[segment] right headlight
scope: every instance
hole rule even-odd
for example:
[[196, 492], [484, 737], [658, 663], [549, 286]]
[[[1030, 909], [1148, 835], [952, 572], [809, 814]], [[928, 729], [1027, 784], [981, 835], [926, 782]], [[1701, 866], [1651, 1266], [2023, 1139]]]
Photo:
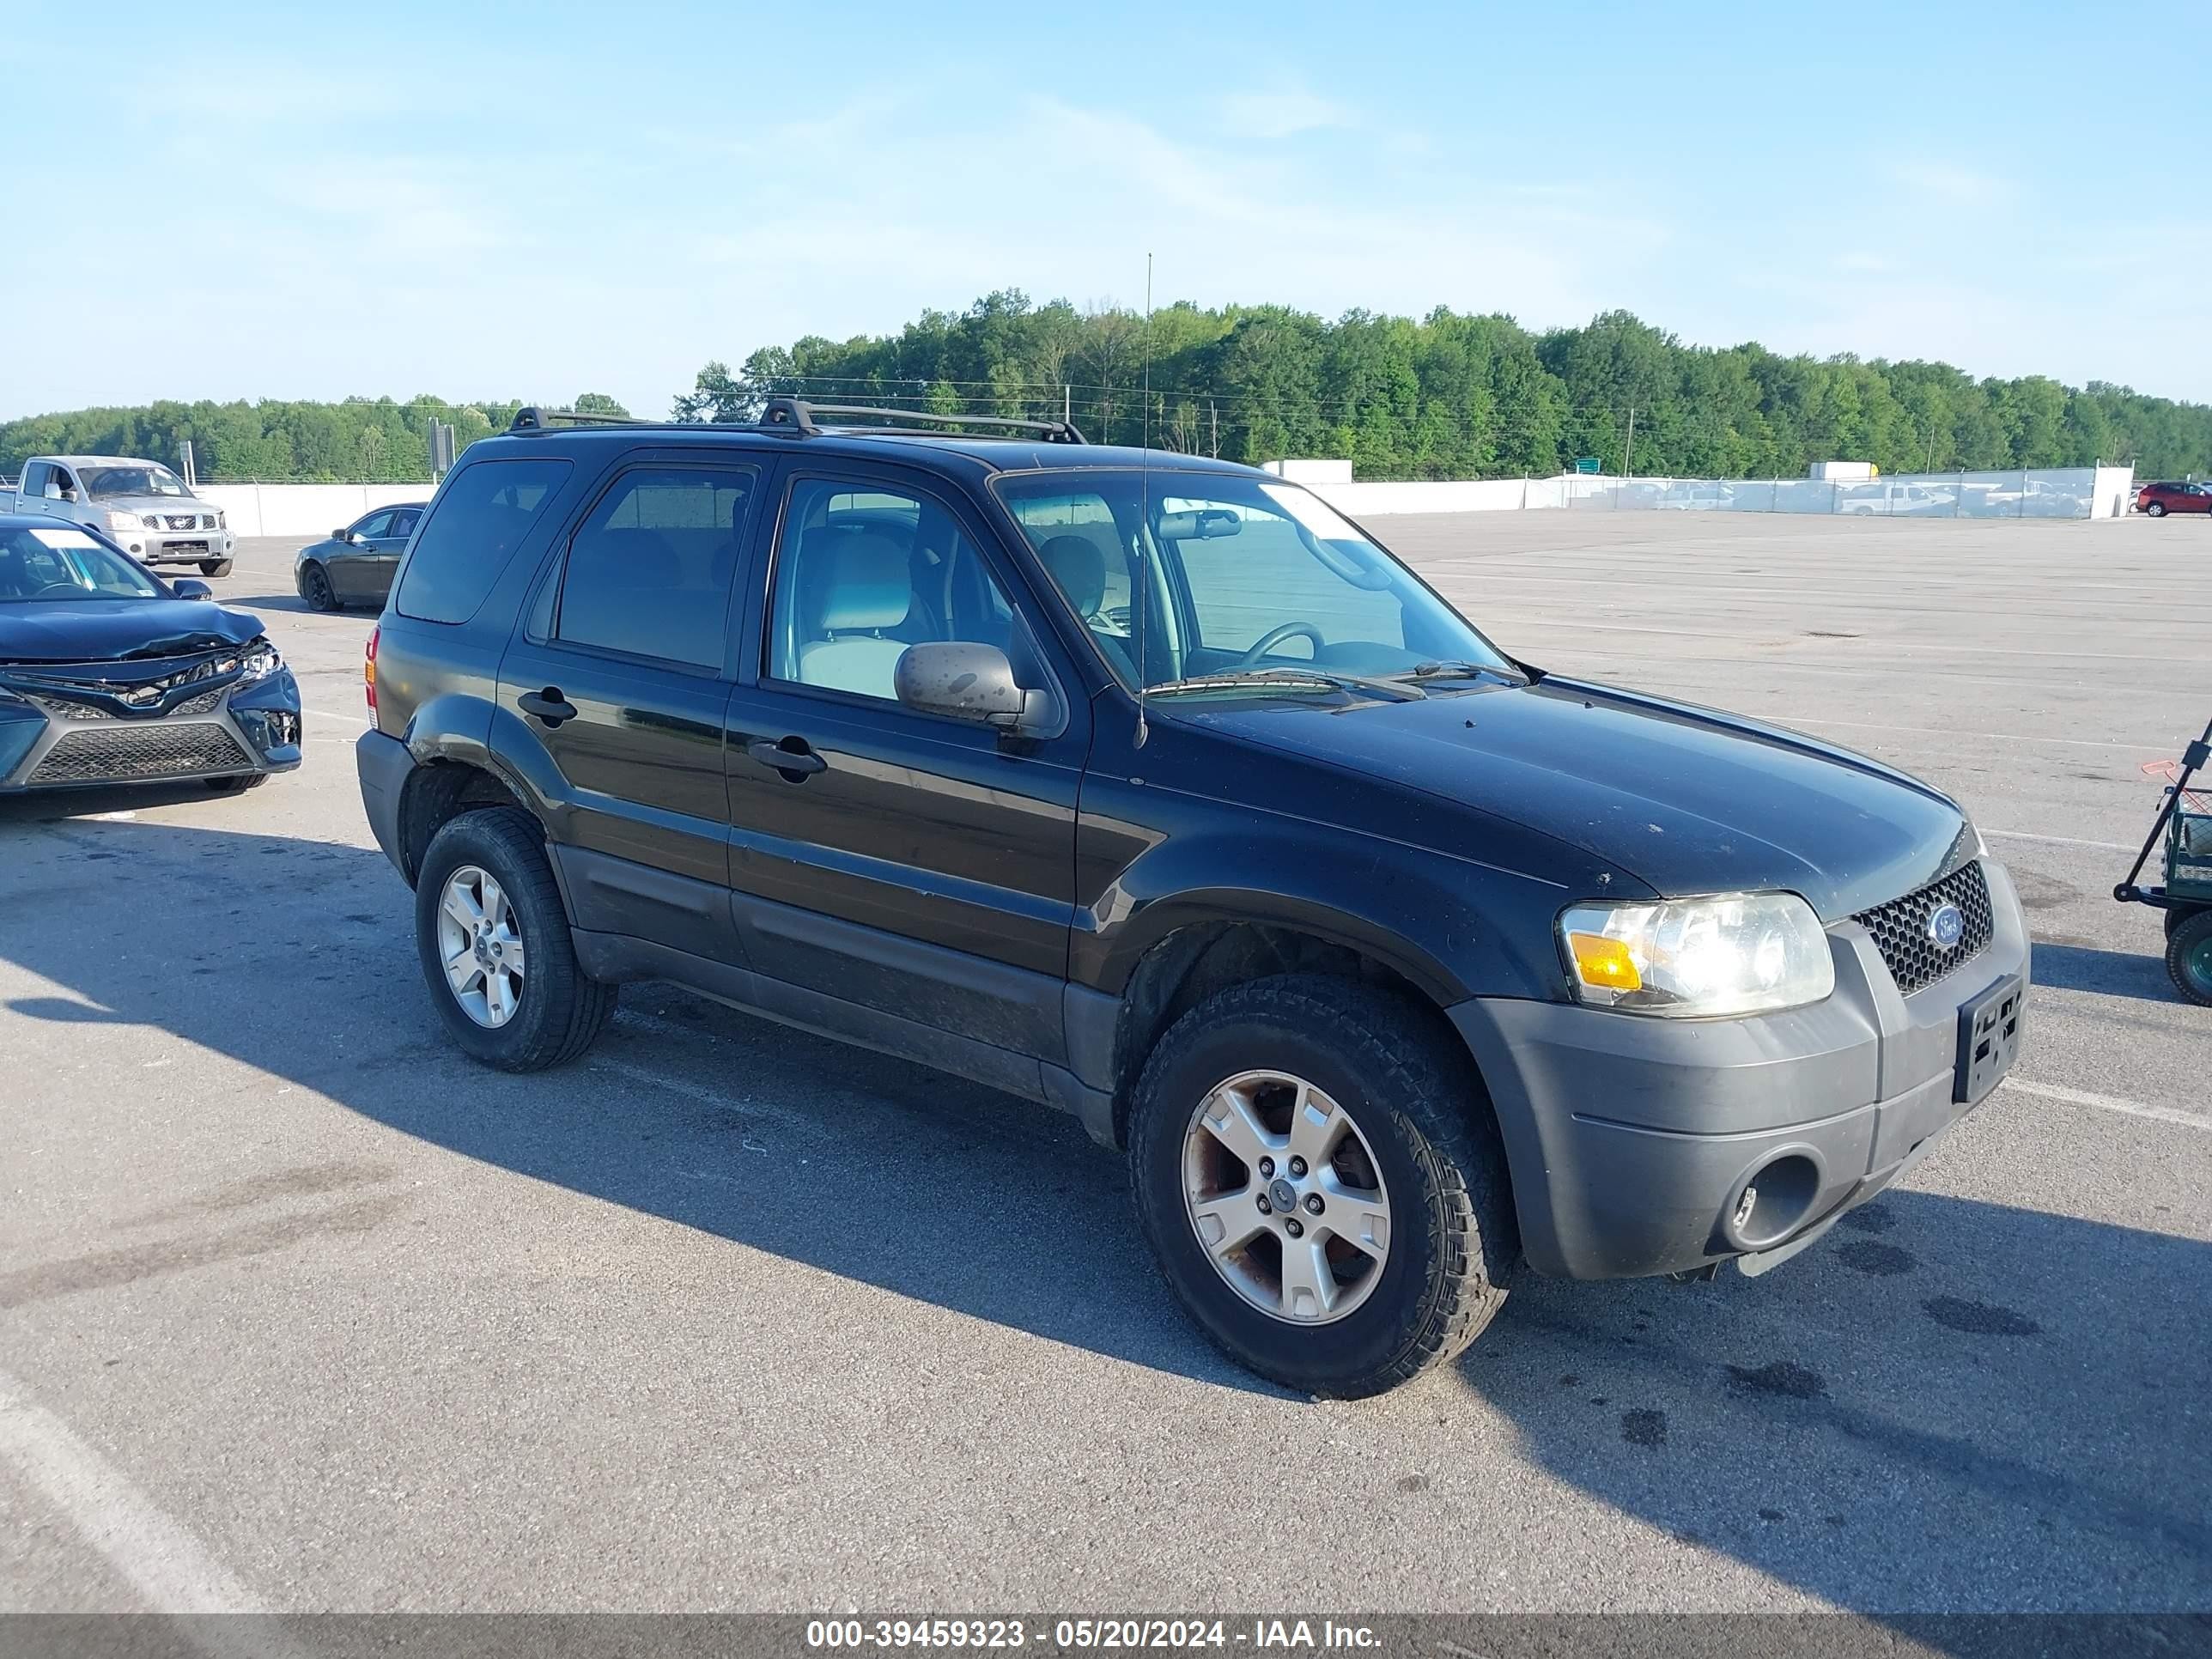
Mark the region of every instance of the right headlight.
[[1771, 893], [1686, 900], [1570, 907], [1559, 921], [1559, 944], [1577, 999], [1592, 1006], [1661, 1016], [1713, 1017], [1776, 1010], [1820, 1001], [1834, 990], [1834, 969], [1827, 937], [1811, 906], [1794, 894]]

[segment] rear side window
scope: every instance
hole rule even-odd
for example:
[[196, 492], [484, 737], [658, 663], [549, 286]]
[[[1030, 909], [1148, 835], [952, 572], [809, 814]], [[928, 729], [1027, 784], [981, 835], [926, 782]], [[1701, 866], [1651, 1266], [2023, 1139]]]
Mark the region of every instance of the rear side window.
[[657, 467], [633, 471], [620, 477], [574, 537], [562, 574], [552, 635], [562, 642], [711, 670], [722, 666], [728, 644], [727, 605], [750, 523], [758, 474], [753, 469]]
[[399, 586], [396, 605], [398, 614], [415, 619], [448, 623], [464, 623], [476, 613], [512, 556], [555, 496], [572, 469], [566, 460], [542, 459], [479, 461], [453, 475], [415, 543]]

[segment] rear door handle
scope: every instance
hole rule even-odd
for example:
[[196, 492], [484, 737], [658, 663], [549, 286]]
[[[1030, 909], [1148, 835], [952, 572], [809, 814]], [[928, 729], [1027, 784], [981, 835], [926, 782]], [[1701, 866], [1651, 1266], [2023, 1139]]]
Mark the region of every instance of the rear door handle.
[[793, 737], [779, 741], [757, 738], [748, 742], [746, 750], [749, 757], [763, 764], [784, 773], [810, 775], [827, 769], [827, 760], [806, 745], [803, 738]]
[[523, 693], [517, 700], [518, 706], [523, 712], [538, 719], [550, 729], [576, 717], [578, 711], [574, 706], [566, 701], [558, 688], [548, 687], [540, 691]]

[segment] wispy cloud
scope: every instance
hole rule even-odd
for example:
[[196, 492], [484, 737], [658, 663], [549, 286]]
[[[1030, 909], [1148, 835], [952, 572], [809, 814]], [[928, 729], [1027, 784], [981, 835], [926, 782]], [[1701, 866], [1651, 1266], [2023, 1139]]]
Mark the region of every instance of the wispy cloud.
[[1938, 159], [1922, 159], [1899, 163], [1891, 170], [1897, 183], [1922, 195], [1959, 204], [1984, 204], [2012, 195], [2014, 187], [2010, 180], [1959, 164]]
[[1227, 94], [1219, 102], [1220, 125], [1224, 131], [1236, 136], [1273, 141], [1314, 131], [1352, 128], [1359, 124], [1353, 111], [1343, 104], [1315, 93], [1303, 86], [1285, 84], [1266, 89], [1243, 91]]

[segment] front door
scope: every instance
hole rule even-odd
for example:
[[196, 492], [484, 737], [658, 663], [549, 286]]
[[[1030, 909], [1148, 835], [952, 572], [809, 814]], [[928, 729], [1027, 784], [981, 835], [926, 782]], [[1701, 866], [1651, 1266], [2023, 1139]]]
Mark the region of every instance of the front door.
[[[990, 1053], [1060, 1060], [1066, 1053], [1060, 1007], [1073, 905], [1073, 826], [1090, 725], [1073, 677], [1014, 609], [1034, 602], [969, 507], [900, 468], [794, 462], [784, 483], [771, 572], [744, 629], [747, 659], [728, 722], [732, 884], [748, 958], [761, 975], [822, 999], [832, 1028], [865, 1036], [883, 1017], [969, 1045], [960, 1069], [999, 1079]], [[909, 711], [894, 696], [893, 670], [907, 646], [927, 641], [981, 641], [1008, 650], [1025, 683], [1056, 688], [1065, 724], [1049, 738], [1003, 739], [988, 727]]]
[[552, 840], [578, 927], [641, 938], [712, 960], [738, 961], [728, 909], [723, 736], [733, 655], [730, 602], [745, 560], [760, 474], [757, 467], [637, 460], [617, 471], [563, 539], [501, 664], [499, 691], [504, 714], [517, 719], [556, 775]]
[[423, 509], [417, 507], [404, 507], [393, 509], [388, 524], [374, 542], [374, 557], [365, 573], [367, 579], [365, 599], [380, 604], [387, 597], [396, 576], [398, 563]]
[[379, 509], [363, 516], [349, 527], [347, 539], [334, 545], [326, 560], [326, 569], [335, 597], [343, 603], [359, 603], [380, 595], [375, 592], [374, 572], [379, 556], [377, 538], [386, 535], [393, 515], [393, 509]]

